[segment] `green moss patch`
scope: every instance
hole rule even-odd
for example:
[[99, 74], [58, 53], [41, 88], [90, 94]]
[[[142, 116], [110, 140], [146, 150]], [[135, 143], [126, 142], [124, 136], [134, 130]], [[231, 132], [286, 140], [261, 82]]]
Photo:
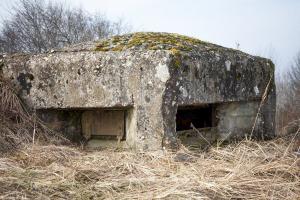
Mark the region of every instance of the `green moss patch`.
[[206, 43], [201, 40], [181, 35], [178, 34], [168, 33], [144, 32], [140, 32], [136, 33], [119, 36], [115, 36], [106, 40], [102, 41], [96, 45], [96, 51], [123, 51], [129, 49], [134, 49], [157, 50], [172, 50], [172, 52], [177, 51], [176, 55], [180, 51], [190, 51], [194, 48], [201, 44]]
[[104, 52], [109, 51], [123, 51], [128, 49], [143, 50], [169, 50], [174, 58], [173, 60], [175, 67], [179, 67], [182, 62], [182, 53], [186, 52], [190, 52], [194, 50], [197, 51], [198, 47], [202, 44], [209, 44], [198, 39], [190, 37], [172, 33], [145, 32], [137, 32], [137, 33], [122, 35], [115, 36], [105, 40], [99, 42], [96, 46], [95, 50]]
[[[207, 42], [202, 41], [198, 39], [178, 34], [173, 33], [151, 32], [139, 32], [135, 33], [115, 36], [98, 42], [94, 50], [99, 51], [105, 52], [110, 51], [124, 51], [129, 49], [136, 51], [159, 50], [168, 50], [173, 57], [173, 64], [176, 68], [182, 66], [182, 62], [187, 55], [191, 56], [193, 55], [197, 56], [200, 52], [203, 53], [207, 53], [213, 55], [216, 53], [221, 54], [225, 51], [227, 55], [239, 55], [244, 56], [249, 55], [235, 49], [227, 48]], [[272, 65], [271, 61], [269, 65]]]

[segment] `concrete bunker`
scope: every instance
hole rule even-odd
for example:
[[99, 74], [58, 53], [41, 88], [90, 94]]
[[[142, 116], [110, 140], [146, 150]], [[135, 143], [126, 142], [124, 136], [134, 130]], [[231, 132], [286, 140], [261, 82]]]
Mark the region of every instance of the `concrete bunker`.
[[229, 140], [242, 138], [250, 134], [254, 137], [267, 139], [275, 136], [275, 111], [276, 99], [274, 77], [274, 66], [271, 60], [247, 54], [237, 50], [223, 47], [193, 38], [176, 34], [175, 33], [135, 33], [112, 37], [104, 40], [79, 44], [41, 54], [28, 54], [6, 55], [1, 57], [2, 76], [13, 82], [19, 95], [28, 107], [39, 110], [44, 121], [48, 122], [49, 126], [66, 134], [70, 138], [81, 140], [120, 141], [126, 146], [139, 151], [157, 150], [163, 148], [177, 148], [179, 144], [177, 136], [184, 137], [180, 132], [191, 132], [190, 123], [194, 125], [203, 137], [201, 141], [189, 139], [195, 145], [201, 145], [203, 140], [211, 142], [221, 139]]

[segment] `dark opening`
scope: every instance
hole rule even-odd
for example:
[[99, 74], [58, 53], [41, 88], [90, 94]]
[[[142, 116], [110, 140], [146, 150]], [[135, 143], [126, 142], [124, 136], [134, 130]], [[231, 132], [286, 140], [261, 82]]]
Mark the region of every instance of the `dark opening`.
[[192, 129], [191, 123], [196, 128], [203, 128], [212, 127], [216, 126], [215, 106], [212, 104], [205, 104], [207, 105], [195, 106], [179, 106], [177, 111], [176, 118], [176, 131], [177, 131], [187, 130]]
[[56, 132], [60, 133], [65, 137], [71, 141], [74, 142], [80, 142], [84, 139], [82, 135], [81, 120], [82, 112], [84, 111], [80, 110], [75, 110], [67, 109], [69, 110], [53, 109], [40, 109], [36, 111], [38, 116], [47, 126], [48, 127]]
[[39, 109], [37, 113], [40, 119], [50, 128], [55, 131], [60, 133], [70, 140], [74, 142], [80, 142], [83, 140], [97, 138], [97, 139], [112, 140], [118, 139], [125, 140], [126, 138], [126, 110], [124, 109], [103, 109]]

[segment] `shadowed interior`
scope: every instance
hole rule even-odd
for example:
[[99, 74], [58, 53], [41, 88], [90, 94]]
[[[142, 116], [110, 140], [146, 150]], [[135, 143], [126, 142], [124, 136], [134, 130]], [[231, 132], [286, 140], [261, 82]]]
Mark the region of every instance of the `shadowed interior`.
[[191, 123], [195, 128], [203, 128], [212, 127], [216, 126], [215, 106], [212, 104], [204, 104], [206, 105], [196, 106], [179, 106], [177, 111], [176, 118], [176, 131], [177, 131], [187, 130], [192, 129]]
[[48, 127], [58, 132], [60, 132], [67, 138], [75, 142], [79, 142], [83, 140], [96, 139], [105, 139], [103, 140], [120, 139], [125, 140], [126, 136], [125, 132], [126, 124], [126, 110], [122, 109], [88, 109], [90, 110], [78, 109], [59, 110], [53, 109], [42, 109], [37, 112], [41, 120], [45, 122]]

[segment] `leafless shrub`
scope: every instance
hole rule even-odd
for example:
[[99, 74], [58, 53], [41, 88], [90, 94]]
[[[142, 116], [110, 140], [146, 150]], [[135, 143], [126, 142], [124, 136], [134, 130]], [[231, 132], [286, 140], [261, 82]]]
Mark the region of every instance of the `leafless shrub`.
[[288, 74], [289, 78], [290, 78], [291, 94], [292, 102], [295, 107], [294, 112], [296, 114], [297, 114], [299, 118], [300, 110], [300, 52], [299, 52], [296, 57], [294, 61], [294, 63], [291, 67], [291, 69]]
[[300, 51], [296, 57], [294, 62], [289, 71], [281, 76], [277, 80], [277, 127], [279, 132], [282, 132], [286, 126], [290, 123], [294, 124], [300, 122], [300, 66]]
[[60, 3], [54, 3], [50, 1], [38, 0], [19, 0], [19, 3], [12, 10], [12, 15], [11, 19], [4, 21], [3, 27], [0, 33], [0, 52], [6, 52], [10, 53], [21, 52], [44, 52], [54, 48], [60, 48], [65, 45], [94, 40], [129, 31], [129, 26], [125, 24], [122, 20], [115, 22], [109, 20], [104, 16], [98, 13], [98, 14], [93, 15], [79, 8], [68, 8], [64, 5]]

